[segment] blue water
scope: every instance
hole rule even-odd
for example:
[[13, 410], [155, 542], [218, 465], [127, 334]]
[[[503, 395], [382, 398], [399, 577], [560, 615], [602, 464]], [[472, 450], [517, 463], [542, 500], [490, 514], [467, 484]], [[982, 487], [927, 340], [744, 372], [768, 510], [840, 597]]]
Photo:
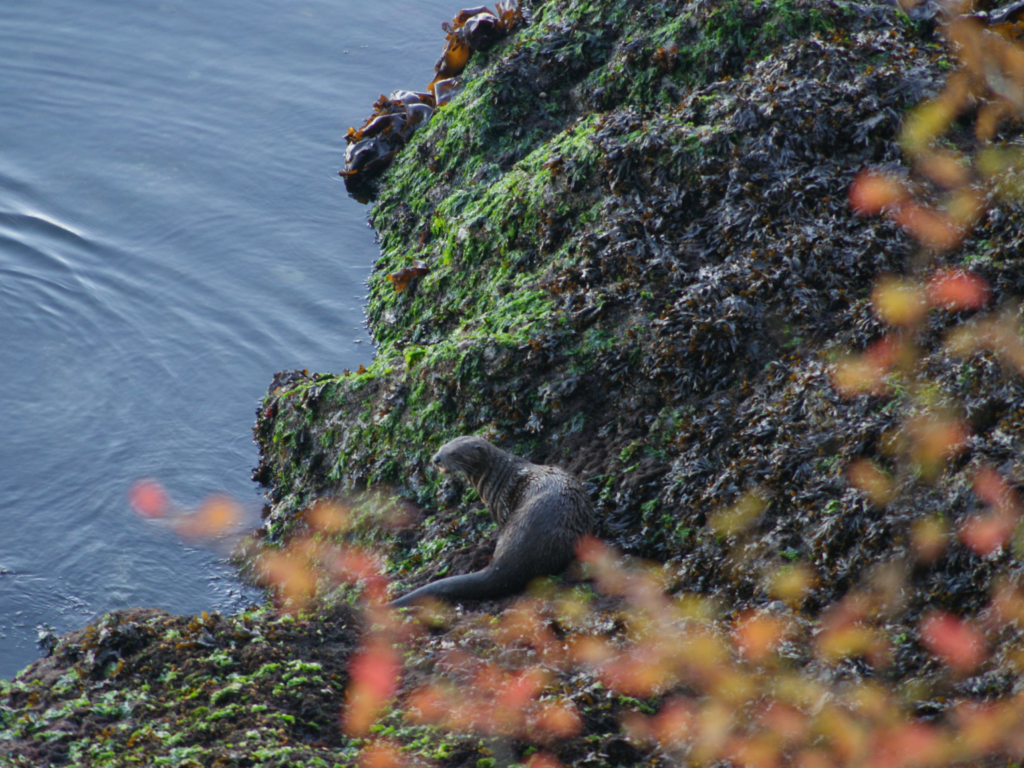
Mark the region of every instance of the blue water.
[[39, 655], [36, 628], [77, 629], [101, 612], [133, 606], [154, 606], [180, 613], [237, 608], [260, 597], [236, 581], [220, 550], [187, 545], [162, 526], [135, 517], [125, 502], [126, 489], [139, 477], [156, 477], [181, 505], [194, 505], [212, 492], [228, 492], [244, 503], [250, 528], [258, 524], [260, 501], [250, 474], [258, 459], [251, 432], [256, 406], [276, 370], [288, 368], [334, 371], [368, 362], [373, 351], [361, 317], [365, 281], [377, 252], [364, 207], [347, 197], [340, 177], [346, 127], [360, 124], [381, 92], [426, 86], [444, 38], [439, 25], [459, 8], [436, 0], [390, 0], [385, 3], [302, 1], [0, 0], [0, 372], [4, 402], [0, 443], [0, 677], [9, 677]]

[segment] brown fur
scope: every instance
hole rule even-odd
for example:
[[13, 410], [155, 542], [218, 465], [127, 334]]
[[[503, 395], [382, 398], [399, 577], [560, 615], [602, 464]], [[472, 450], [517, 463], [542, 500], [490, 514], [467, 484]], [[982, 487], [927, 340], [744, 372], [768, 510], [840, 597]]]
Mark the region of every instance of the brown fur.
[[578, 480], [558, 467], [537, 465], [503, 451], [478, 437], [466, 436], [449, 441], [434, 455], [433, 462], [443, 471], [460, 471], [472, 483], [500, 528], [493, 561], [481, 571], [444, 578], [426, 585], [394, 601], [393, 606], [404, 607], [426, 598], [447, 600], [499, 598], [522, 591], [533, 579], [562, 572], [573, 559], [578, 540], [593, 530], [594, 514], [589, 498]]

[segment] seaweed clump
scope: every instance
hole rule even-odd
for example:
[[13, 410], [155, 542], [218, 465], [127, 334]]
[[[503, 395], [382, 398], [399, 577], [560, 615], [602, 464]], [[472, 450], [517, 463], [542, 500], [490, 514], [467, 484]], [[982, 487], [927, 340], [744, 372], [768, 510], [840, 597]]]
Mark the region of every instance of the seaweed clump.
[[495, 13], [483, 6], [461, 10], [451, 21], [441, 24], [446, 36], [445, 48], [435, 65], [436, 76], [429, 84], [426, 92], [395, 91], [388, 98], [382, 95], [374, 105], [374, 111], [360, 130], [350, 126], [346, 136], [345, 168], [339, 174], [345, 178], [347, 188], [356, 198], [367, 201], [371, 193], [370, 184], [391, 162], [396, 152], [406, 145], [416, 131], [430, 120], [437, 108], [449, 102], [460, 91], [456, 78], [464, 69], [474, 51], [487, 51], [499, 40], [512, 31], [522, 19], [522, 12], [517, 0], [497, 0]]

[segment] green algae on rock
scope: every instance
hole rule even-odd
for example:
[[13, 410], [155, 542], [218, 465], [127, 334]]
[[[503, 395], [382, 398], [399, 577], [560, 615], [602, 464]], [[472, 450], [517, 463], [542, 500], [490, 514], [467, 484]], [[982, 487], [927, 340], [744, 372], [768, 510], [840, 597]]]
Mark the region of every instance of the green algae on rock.
[[32, 767], [62, 765], [118, 766], [129, 765], [253, 765], [316, 764], [329, 746], [334, 757], [359, 749], [340, 734], [337, 714], [344, 700], [348, 659], [359, 643], [360, 619], [344, 604], [294, 618], [263, 609], [230, 616], [177, 617], [151, 608], [114, 612], [83, 629], [62, 637], [50, 656], [31, 665], [12, 682], [0, 681], [0, 752], [6, 765]]
[[[673, 564], [678, 589], [728, 596], [739, 605], [770, 600], [764, 574], [791, 562], [809, 564], [819, 577], [808, 611], [840, 597], [880, 560], [907, 552], [910, 521], [939, 511], [955, 521], [970, 511], [969, 478], [981, 457], [997, 456], [1013, 478], [1019, 473], [1021, 383], [985, 357], [949, 360], [937, 342], [955, 318], [937, 313], [929, 318], [927, 349], [943, 387], [966, 377], [973, 386], [944, 393], [978, 414], [972, 445], [933, 486], [907, 476], [890, 508], [879, 510], [845, 480], [845, 466], [862, 456], [893, 467], [881, 437], [901, 424], [902, 396], [841, 398], [830, 385], [829, 366], [839, 351], [862, 349], [885, 333], [868, 302], [874, 278], [903, 269], [914, 244], [890, 222], [855, 217], [846, 204], [850, 182], [864, 165], [898, 168], [903, 163], [896, 140], [901, 114], [940, 88], [951, 65], [943, 48], [891, 7], [834, 2], [722, 2], [700, 3], [538, 3], [532, 24], [469, 66], [464, 90], [415, 140], [385, 175], [371, 218], [382, 240], [367, 312], [378, 353], [366, 374], [323, 376], [269, 394], [255, 432], [263, 454], [257, 477], [270, 488], [269, 534], [281, 536], [302, 507], [320, 496], [383, 489], [419, 504], [432, 521], [423, 532], [436, 559], [482, 527], [472, 499], [428, 470], [429, 453], [451, 437], [475, 432], [540, 463], [558, 463], [583, 477], [599, 510], [602, 536], [631, 553]], [[908, 623], [928, 604], [980, 607], [997, 570], [953, 542], [944, 560], [922, 575]], [[1011, 217], [997, 209], [948, 263], [970, 259], [993, 286], [997, 304], [1021, 290]], [[755, 488], [767, 502], [753, 535], [740, 541], [716, 536], [705, 524], [710, 515]], [[389, 550], [395, 576], [418, 585], [434, 566], [415, 534], [394, 535]], [[418, 261], [430, 271], [403, 293], [394, 292], [386, 276]], [[742, 550], [744, 568], [733, 568], [730, 555]]]
[[[864, 162], [897, 161], [894, 137], [899, 113], [940, 82], [942, 55], [882, 7], [863, 17], [839, 3], [706, 4], [699, 10], [676, 4], [550, 3], [537, 6], [533, 24], [468, 68], [466, 90], [417, 139], [388, 173], [372, 216], [383, 250], [371, 281], [369, 320], [379, 351], [367, 374], [316, 377], [269, 395], [256, 431], [264, 456], [258, 476], [271, 487], [271, 531], [310, 500], [329, 492], [388, 485], [435, 509], [441, 482], [426, 469], [425, 459], [442, 441], [481, 429], [540, 460], [560, 461], [586, 476], [598, 494], [607, 486], [617, 497], [605, 533], [631, 550], [666, 556], [635, 530], [627, 541], [628, 517], [663, 494], [660, 517], [679, 505], [662, 482], [692, 428], [687, 416], [713, 393], [740, 400], [771, 389], [778, 373], [815, 356], [805, 342], [823, 347], [867, 338], [874, 325], [851, 337], [848, 318], [860, 321], [870, 280], [879, 270], [898, 266], [909, 245], [890, 225], [852, 220], [845, 206], [845, 185]], [[406, 291], [397, 294], [385, 278], [419, 259], [431, 270]], [[675, 45], [678, 59], [704, 67], [667, 71], [658, 51]], [[699, 530], [697, 510], [674, 524]], [[635, 464], [644, 468], [611, 484], [609, 479]], [[709, 57], [713, 39], [733, 54]], [[587, 99], [602, 90], [600, 112]], [[644, 85], [657, 72], [662, 90]]]

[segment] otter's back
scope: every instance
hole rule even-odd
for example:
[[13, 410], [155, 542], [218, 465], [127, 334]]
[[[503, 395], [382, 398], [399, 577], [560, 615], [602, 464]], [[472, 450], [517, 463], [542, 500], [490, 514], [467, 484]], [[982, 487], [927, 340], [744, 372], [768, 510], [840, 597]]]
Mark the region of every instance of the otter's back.
[[[587, 494], [577, 479], [560, 468], [532, 464], [520, 470], [521, 476], [512, 506], [514, 511], [500, 533], [495, 553], [495, 562], [499, 563], [509, 557], [520, 561], [528, 558], [535, 567], [529, 569], [539, 575], [554, 573], [564, 568], [573, 558], [576, 543], [580, 537], [592, 532], [594, 522], [593, 509]], [[520, 568], [524, 562], [515, 562]]]

